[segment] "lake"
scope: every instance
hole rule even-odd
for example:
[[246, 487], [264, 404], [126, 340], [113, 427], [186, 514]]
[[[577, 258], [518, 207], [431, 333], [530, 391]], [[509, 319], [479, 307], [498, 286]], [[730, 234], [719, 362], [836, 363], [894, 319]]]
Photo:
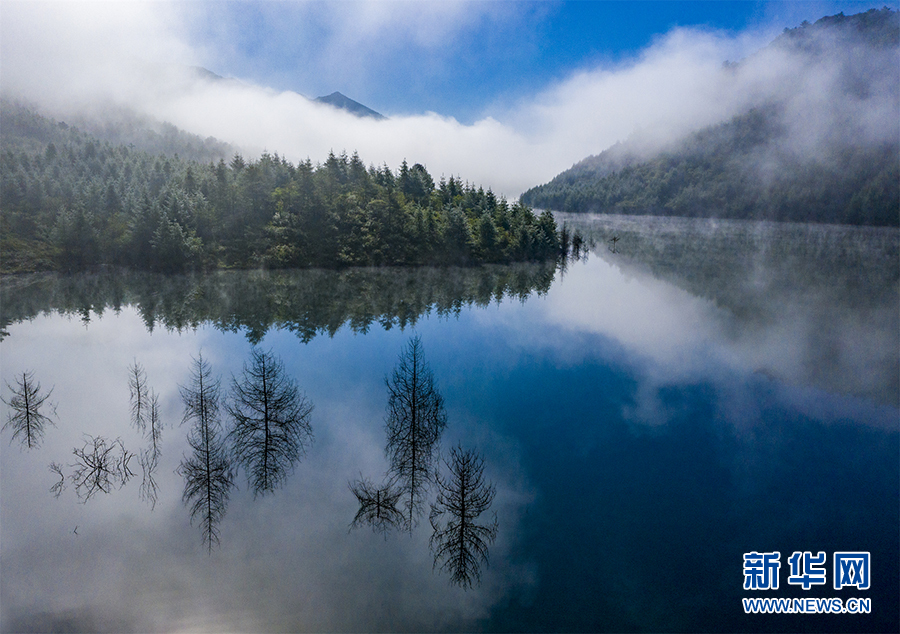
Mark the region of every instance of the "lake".
[[[6, 428], [0, 448], [0, 595], [2, 631], [897, 631], [900, 620], [900, 233], [895, 229], [607, 216], [559, 217], [594, 237], [592, 252], [563, 266], [528, 264], [474, 268], [319, 271], [229, 271], [179, 276], [104, 271], [73, 276], [45, 274], [2, 279], [0, 314], [3, 397], [27, 370], [50, 396], [43, 412], [56, 415], [39, 448], [25, 450]], [[427, 510], [411, 531], [350, 528], [359, 506], [350, 482], [385, 479], [387, 380], [412, 336], [418, 336], [448, 416], [439, 451], [447, 459], [453, 446], [473, 450], [484, 459], [484, 475], [496, 492], [484, 522], [496, 517], [498, 529], [479, 583], [467, 590], [454, 585], [433, 559]], [[202, 354], [227, 393], [255, 349], [273, 352], [314, 407], [310, 419], [314, 441], [281, 488], [256, 496], [240, 471], [210, 550], [182, 500], [184, 485], [179, 465], [190, 454], [179, 386], [189, 385], [192, 359]], [[85, 500], [70, 479], [88, 437], [117, 440], [137, 457], [148, 441], [132, 424], [128, 369], [137, 362], [158, 399], [161, 436], [155, 505], [143, 496], [139, 460], [130, 463], [135, 476]], [[869, 598], [868, 614], [745, 614], [742, 598]], [[833, 587], [832, 560], [835, 552], [869, 553], [869, 587]], [[746, 590], [745, 553], [780, 553], [779, 588]], [[826, 552], [825, 581], [807, 588], [788, 582], [792, 552]]]

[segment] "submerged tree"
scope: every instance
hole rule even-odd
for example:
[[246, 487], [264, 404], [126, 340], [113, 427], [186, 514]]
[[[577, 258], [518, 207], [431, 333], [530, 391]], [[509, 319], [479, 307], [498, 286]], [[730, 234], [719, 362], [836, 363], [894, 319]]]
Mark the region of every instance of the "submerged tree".
[[[41, 394], [41, 385], [34, 381], [33, 372], [27, 371], [22, 373], [21, 377], [16, 379], [17, 387], [6, 384], [12, 393], [10, 400], [0, 399], [11, 408], [8, 418], [2, 429], [12, 428], [12, 441], [20, 438], [23, 445], [29, 449], [36, 448], [44, 436], [46, 424], [55, 425], [50, 417], [42, 413], [41, 409], [52, 393], [53, 389], [45, 394]], [[52, 402], [49, 406], [55, 411]]]
[[191, 522], [198, 521], [201, 528], [203, 541], [210, 550], [219, 543], [218, 524], [224, 516], [230, 490], [234, 484], [232, 470], [226, 454], [219, 418], [220, 396], [220, 379], [213, 379], [210, 365], [200, 356], [194, 360], [190, 385], [179, 388], [185, 406], [183, 422], [190, 422], [192, 426], [187, 439], [193, 451], [191, 457], [183, 459], [178, 471], [185, 479], [183, 502], [190, 506]]
[[358, 500], [360, 507], [351, 524], [351, 528], [355, 528], [364, 524], [368, 525], [376, 532], [386, 533], [391, 529], [401, 525], [404, 521], [403, 514], [396, 508], [402, 492], [390, 483], [380, 488], [366, 478], [351, 483], [349, 487]]
[[111, 442], [105, 438], [86, 435], [85, 445], [81, 449], [75, 448], [72, 453], [76, 456], [76, 463], [73, 467], [74, 471], [70, 477], [75, 487], [77, 495], [85, 503], [98, 492], [109, 493], [113, 486], [123, 486], [133, 474], [130, 469], [130, 461], [134, 454], [128, 451], [120, 439]]
[[235, 423], [228, 435], [235, 460], [245, 469], [249, 483], [255, 494], [272, 492], [285, 481], [306, 451], [313, 438], [309, 419], [314, 406], [299, 392], [296, 382], [288, 377], [283, 363], [270, 351], [261, 351], [254, 348], [250, 365], [244, 365], [242, 381], [233, 378], [230, 398], [225, 407]]
[[484, 460], [473, 451], [457, 447], [451, 449], [450, 460], [446, 462], [451, 472], [449, 478], [437, 477], [438, 493], [436, 502], [432, 505], [430, 519], [433, 529], [430, 545], [434, 556], [434, 566], [450, 574], [450, 581], [466, 589], [471, 587], [481, 579], [481, 565], [488, 562], [488, 546], [495, 539], [498, 528], [496, 518], [489, 524], [477, 524], [478, 517], [490, 507], [495, 494], [493, 485], [485, 483], [483, 476]]
[[140, 491], [141, 499], [151, 503], [151, 509], [155, 508], [158, 495], [158, 487], [155, 480], [155, 472], [159, 464], [161, 435], [162, 426], [159, 415], [159, 405], [158, 396], [155, 391], [150, 391], [147, 400], [147, 436], [150, 444], [147, 448], [142, 450], [140, 456], [140, 461], [143, 477]]
[[437, 443], [446, 424], [446, 416], [442, 397], [435, 387], [433, 374], [424, 360], [420, 336], [415, 336], [410, 340], [390, 378], [385, 380], [390, 394], [385, 421], [387, 437], [386, 454], [390, 463], [389, 472], [397, 484], [402, 496], [405, 522], [409, 531], [413, 528], [424, 509], [424, 496], [429, 484], [433, 482], [437, 453]]
[[155, 472], [159, 464], [159, 453], [152, 450], [151, 448], [141, 450], [139, 461], [142, 469], [142, 481], [140, 491], [140, 495], [141, 499], [151, 504], [151, 510], [154, 508], [158, 498], [158, 486], [155, 479]]
[[150, 450], [155, 454], [160, 454], [160, 448], [162, 429], [162, 423], [160, 419], [158, 394], [154, 391], [150, 391], [148, 399], [147, 434], [147, 438], [150, 444]]
[[128, 368], [131, 408], [131, 420], [133, 425], [141, 431], [145, 431], [149, 407], [149, 394], [147, 386], [147, 382], [146, 373], [142, 365], [135, 360], [132, 365]]
[[59, 477], [59, 480], [51, 486], [50, 491], [57, 499], [65, 488], [65, 476], [62, 469], [62, 465], [52, 461], [48, 468]]

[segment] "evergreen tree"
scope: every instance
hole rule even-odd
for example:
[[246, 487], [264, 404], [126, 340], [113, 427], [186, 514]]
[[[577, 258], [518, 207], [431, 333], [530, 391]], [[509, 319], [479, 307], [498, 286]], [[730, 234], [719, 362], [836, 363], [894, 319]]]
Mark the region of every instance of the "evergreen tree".
[[434, 556], [434, 566], [450, 574], [450, 582], [467, 589], [480, 581], [482, 564], [488, 563], [488, 547], [496, 537], [498, 527], [496, 517], [488, 524], [479, 523], [478, 518], [489, 509], [495, 494], [495, 488], [483, 480], [484, 460], [472, 451], [465, 451], [460, 447], [454, 447], [451, 451], [447, 466], [450, 471], [449, 477], [438, 476], [437, 480], [438, 490], [437, 500], [431, 509], [430, 519], [433, 529], [430, 545]]
[[186, 482], [182, 501], [190, 507], [191, 521], [197, 520], [201, 528], [203, 541], [210, 550], [219, 543], [218, 523], [224, 518], [230, 491], [234, 484], [231, 467], [228, 460], [219, 419], [220, 393], [220, 380], [213, 379], [210, 365], [200, 356], [193, 363], [190, 385], [179, 387], [185, 409], [183, 421], [192, 424], [187, 439], [193, 452], [191, 456], [182, 460], [179, 471]]
[[226, 403], [226, 409], [233, 420], [233, 426], [228, 436], [231, 446], [231, 455], [245, 471], [250, 485], [256, 495], [270, 493], [283, 484], [312, 442], [312, 429], [309, 421], [313, 406], [299, 391], [295, 382], [287, 376], [283, 363], [270, 351], [263, 351], [253, 348], [250, 365], [244, 365], [242, 380], [233, 377], [230, 399]]
[[391, 377], [385, 379], [389, 394], [385, 425], [387, 436], [386, 454], [390, 463], [389, 471], [400, 490], [405, 523], [410, 531], [415, 525], [418, 517], [424, 509], [424, 496], [428, 486], [434, 481], [434, 471], [437, 455], [437, 445], [447, 421], [443, 400], [435, 385], [433, 375], [425, 361], [420, 336], [415, 336], [407, 344]]
[[15, 388], [6, 383], [8, 388], [12, 393], [11, 399], [1, 399], [10, 409], [7, 420], [2, 429], [12, 428], [12, 435], [11, 442], [19, 438], [22, 445], [29, 449], [36, 448], [40, 443], [45, 433], [46, 425], [54, 425], [52, 418], [41, 411], [45, 404], [55, 411], [55, 407], [46, 402], [52, 394], [53, 388], [45, 394], [41, 393], [40, 383], [35, 383], [33, 372], [27, 371], [22, 373], [21, 378], [16, 379], [17, 384]]

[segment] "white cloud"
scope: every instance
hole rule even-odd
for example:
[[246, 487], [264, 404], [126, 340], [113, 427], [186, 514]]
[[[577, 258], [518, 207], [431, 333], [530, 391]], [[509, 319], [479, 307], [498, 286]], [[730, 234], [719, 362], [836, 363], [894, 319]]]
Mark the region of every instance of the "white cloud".
[[2, 55], [2, 86], [4, 93], [18, 93], [53, 105], [70, 104], [73, 99], [84, 103], [98, 96], [125, 101], [141, 99], [144, 78], [135, 71], [150, 62], [163, 65], [189, 64], [193, 58], [192, 48], [185, 42], [172, 5], [129, 2], [4, 2], [2, 8], [0, 51]]
[[[722, 121], [784, 86], [802, 86], [788, 111], [797, 115], [797, 137], [808, 141], [850, 119], [867, 136], [877, 136], [897, 108], [890, 100], [864, 99], [857, 102], [834, 102], [834, 79], [824, 72], [799, 71], [795, 59], [774, 53], [752, 56], [738, 72], [724, 72], [723, 61], [740, 59], [769, 41], [771, 33], [727, 34], [681, 29], [660, 38], [634, 60], [605, 67], [582, 69], [511, 108], [468, 124], [434, 113], [392, 117], [388, 122], [361, 119], [314, 104], [296, 93], [277, 91], [243, 82], [189, 84], [178, 68], [236, 54], [225, 42], [239, 25], [226, 17], [224, 26], [209, 25], [206, 32], [219, 31], [199, 46], [188, 39], [203, 19], [212, 20], [215, 14], [209, 6], [131, 3], [3, 4], [2, 87], [5, 94], [17, 93], [57, 109], [96, 100], [127, 104], [195, 133], [236, 143], [252, 154], [264, 148], [295, 160], [323, 161], [329, 151], [358, 151], [365, 162], [396, 167], [404, 159], [425, 164], [435, 176], [455, 174], [511, 197], [550, 178], [579, 160], [635, 135], [654, 148], [695, 128]], [[259, 47], [268, 51], [289, 39], [295, 23], [297, 41], [288, 53], [307, 57], [306, 73], [324, 69], [338, 76], [370, 67], [358, 60], [382, 54], [382, 49], [408, 46], [411, 54], [422, 54], [460, 36], [474, 20], [502, 20], [510, 6], [456, 4], [340, 3], [328, 12], [309, 4], [266, 5], [259, 18], [272, 29], [272, 38], [260, 37]], [[310, 50], [314, 42], [321, 42], [321, 51]]]

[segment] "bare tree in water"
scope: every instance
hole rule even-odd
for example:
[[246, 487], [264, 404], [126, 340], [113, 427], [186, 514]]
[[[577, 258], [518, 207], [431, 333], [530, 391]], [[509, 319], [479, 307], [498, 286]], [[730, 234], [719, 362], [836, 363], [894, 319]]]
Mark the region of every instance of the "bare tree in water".
[[125, 448], [121, 440], [110, 441], [105, 438], [86, 435], [85, 445], [81, 449], [75, 448], [72, 453], [76, 456], [76, 464], [70, 465], [75, 469], [70, 477], [75, 487], [79, 499], [86, 502], [98, 492], [109, 493], [114, 486], [121, 487], [134, 475], [130, 468], [130, 461], [134, 455]]
[[389, 393], [389, 399], [385, 421], [387, 437], [386, 454], [390, 462], [389, 471], [400, 491], [406, 527], [411, 531], [424, 509], [424, 496], [433, 480], [437, 456], [437, 445], [447, 420], [442, 397], [435, 387], [433, 375], [424, 358], [420, 336], [416, 336], [411, 339], [401, 355], [392, 375], [386, 382]]
[[62, 465], [52, 461], [48, 468], [59, 477], [59, 480], [54, 483], [50, 488], [50, 492], [55, 496], [57, 499], [65, 488], [65, 476], [62, 469]]
[[396, 508], [402, 492], [389, 483], [379, 488], [366, 478], [351, 483], [350, 488], [361, 506], [351, 524], [351, 528], [355, 528], [364, 524], [368, 525], [376, 532], [385, 534], [391, 529], [401, 525], [404, 521], [403, 514]]
[[128, 370], [131, 408], [131, 419], [132, 423], [138, 430], [143, 432], [146, 428], [147, 423], [147, 419], [150, 413], [150, 395], [147, 385], [147, 380], [146, 373], [142, 365], [135, 360]]
[[218, 525], [225, 513], [230, 490], [234, 485], [232, 471], [226, 452], [219, 418], [220, 398], [220, 379], [213, 379], [210, 364], [203, 359], [201, 354], [193, 363], [190, 385], [179, 387], [184, 405], [183, 423], [191, 423], [188, 441], [193, 451], [192, 455], [183, 459], [178, 470], [185, 480], [183, 502], [190, 507], [191, 522], [198, 521], [202, 532], [202, 538], [209, 550], [219, 543]]
[[150, 446], [141, 450], [139, 460], [142, 470], [142, 482], [140, 490], [141, 499], [151, 504], [151, 510], [155, 507], [158, 497], [158, 486], [155, 479], [155, 473], [160, 461], [162, 424], [160, 419], [158, 394], [151, 390], [146, 397], [146, 435]]
[[493, 485], [485, 483], [483, 475], [484, 460], [473, 451], [452, 448], [447, 465], [450, 471], [449, 478], [437, 477], [438, 491], [436, 502], [432, 505], [430, 519], [433, 529], [430, 545], [434, 556], [434, 566], [450, 574], [450, 582], [467, 589], [481, 580], [481, 565], [488, 563], [488, 546], [495, 539], [498, 528], [496, 518], [489, 524], [480, 524], [476, 521], [490, 506], [495, 494]]
[[235, 423], [228, 435], [231, 445], [231, 453], [247, 474], [249, 483], [255, 494], [272, 492], [285, 481], [305, 453], [313, 438], [309, 419], [314, 406], [299, 392], [296, 382], [288, 377], [283, 363], [270, 351], [262, 351], [253, 348], [250, 365], [244, 364], [242, 380], [233, 379], [230, 399], [226, 403], [226, 408]]
[[158, 485], [155, 478], [155, 473], [160, 461], [160, 454], [150, 448], [141, 450], [139, 460], [142, 470], [142, 479], [140, 491], [140, 496], [142, 500], [151, 503], [151, 510], [154, 509], [158, 498]]
[[[42, 439], [47, 425], [55, 425], [52, 419], [41, 411], [52, 393], [53, 389], [45, 394], [41, 394], [41, 385], [34, 381], [33, 372], [27, 371], [22, 373], [21, 378], [17, 378], [15, 388], [7, 383], [8, 388], [12, 393], [10, 400], [0, 399], [11, 408], [8, 418], [2, 429], [12, 428], [11, 442], [19, 438], [23, 446], [29, 449], [36, 448]], [[55, 408], [50, 402], [49, 407], [55, 412]]]
[[159, 398], [157, 393], [151, 389], [147, 401], [148, 405], [147, 428], [147, 439], [149, 442], [149, 448], [152, 453], [158, 456], [160, 452], [160, 448], [162, 431], [162, 423], [160, 416]]

